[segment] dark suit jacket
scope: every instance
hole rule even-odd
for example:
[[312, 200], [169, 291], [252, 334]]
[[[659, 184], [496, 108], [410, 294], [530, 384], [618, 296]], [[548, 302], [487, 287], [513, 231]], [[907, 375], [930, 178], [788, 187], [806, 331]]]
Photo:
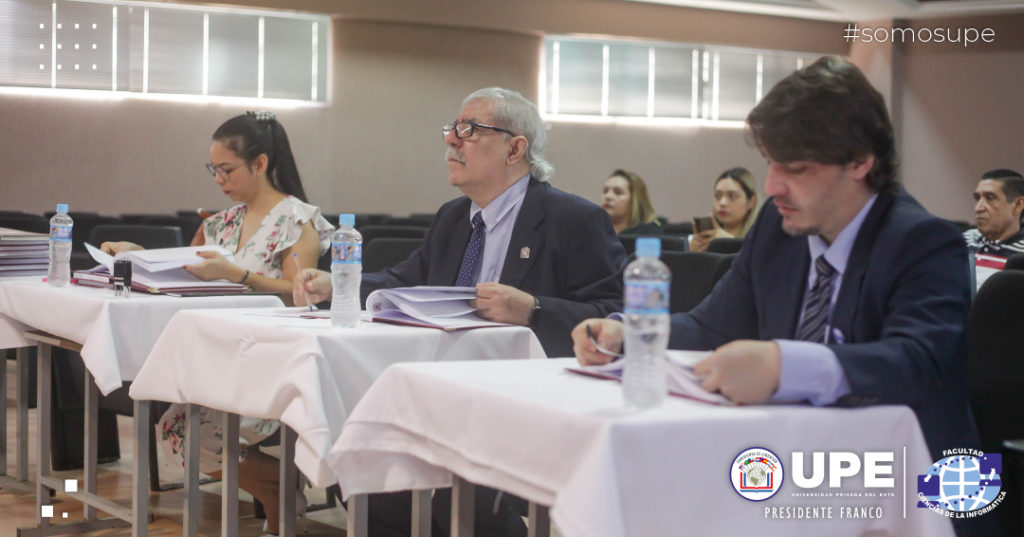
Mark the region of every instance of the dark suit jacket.
[[[627, 258], [605, 209], [577, 196], [565, 193], [545, 183], [531, 179], [511, 236], [499, 282], [539, 297], [542, 311], [535, 332], [549, 357], [573, 356], [571, 330], [584, 319], [605, 316], [622, 308], [622, 282], [619, 271]], [[364, 304], [367, 295], [377, 289], [423, 285], [450, 286], [455, 284], [472, 231], [470, 220], [470, 199], [461, 197], [445, 204], [437, 211], [433, 224], [426, 233], [423, 245], [404, 262], [390, 269], [363, 275], [361, 293]], [[529, 248], [529, 258], [520, 256], [524, 248]]]
[[[832, 326], [842, 331], [846, 344], [829, 343], [841, 364], [853, 393], [839, 400], [839, 405], [908, 404], [916, 413], [935, 460], [943, 449], [980, 447], [968, 399], [966, 327], [970, 295], [967, 250], [958, 230], [951, 224], [929, 214], [908, 194], [901, 191], [898, 195], [880, 194], [864, 221], [855, 240], [832, 315]], [[688, 314], [673, 315], [670, 348], [710, 350], [737, 339], [794, 339], [807, 283], [810, 258], [807, 238], [786, 236], [781, 226], [782, 218], [771, 201], [766, 203], [731, 269], [701, 304]]]

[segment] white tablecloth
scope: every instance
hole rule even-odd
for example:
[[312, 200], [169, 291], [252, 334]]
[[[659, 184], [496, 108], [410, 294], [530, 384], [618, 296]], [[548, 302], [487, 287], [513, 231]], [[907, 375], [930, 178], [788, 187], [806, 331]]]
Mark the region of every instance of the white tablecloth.
[[[575, 359], [540, 361], [449, 364], [399, 364], [386, 371], [352, 413], [329, 458], [346, 495], [408, 489], [419, 490], [451, 485], [451, 471], [470, 481], [500, 489], [551, 507], [552, 519], [568, 537], [794, 536], [853, 536], [886, 529], [892, 536], [952, 536], [948, 519], [916, 506], [916, 477], [932, 463], [914, 413], [906, 407], [887, 406], [851, 410], [787, 406], [719, 407], [670, 396], [662, 407], [641, 412], [624, 409], [619, 383], [580, 376], [564, 371]], [[871, 489], [896, 493], [894, 497], [795, 497], [796, 492], [863, 492], [863, 474], [845, 479], [840, 490], [824, 486], [807, 491], [792, 484], [791, 452], [805, 452], [805, 475], [810, 476], [812, 451], [893, 451], [896, 489]], [[768, 448], [781, 458], [786, 474], [781, 490], [772, 498], [758, 503], [741, 498], [733, 489], [728, 475], [735, 456], [752, 447]], [[832, 519], [805, 520], [765, 518], [765, 508], [835, 506]], [[839, 507], [867, 507], [882, 506], [882, 519], [840, 519]], [[907, 500], [903, 500], [903, 448], [907, 455]]]
[[[23, 337], [23, 333], [31, 328], [0, 312], [0, 350], [29, 346], [34, 346], [36, 342], [28, 340]], [[7, 282], [21, 281], [26, 282], [36, 282], [41, 281], [42, 276], [22, 276], [20, 277], [0, 277], [0, 283]]]
[[349, 413], [373, 382], [391, 363], [411, 361], [476, 360], [524, 357], [544, 358], [544, 352], [533, 332], [525, 327], [489, 328], [449, 332], [433, 329], [363, 322], [355, 329], [333, 329], [327, 319], [295, 319], [246, 315], [245, 310], [184, 311], [171, 320], [133, 384], [130, 394], [133, 398], [197, 404], [250, 417], [280, 419], [298, 433], [295, 463], [318, 487], [335, 483], [335, 476], [326, 463], [326, 457]]
[[[5, 281], [0, 284], [0, 313], [34, 329], [41, 330], [83, 345], [81, 353], [84, 363], [94, 377], [101, 392], [107, 394], [121, 386], [122, 381], [134, 379], [164, 328], [175, 313], [185, 309], [198, 308], [284, 307], [279, 298], [272, 296], [225, 296], [190, 298], [148, 295], [135, 292], [130, 299], [113, 298], [113, 290], [72, 285], [64, 288], [53, 288], [37, 279], [33, 282]], [[0, 321], [0, 334], [25, 327], [6, 326]]]

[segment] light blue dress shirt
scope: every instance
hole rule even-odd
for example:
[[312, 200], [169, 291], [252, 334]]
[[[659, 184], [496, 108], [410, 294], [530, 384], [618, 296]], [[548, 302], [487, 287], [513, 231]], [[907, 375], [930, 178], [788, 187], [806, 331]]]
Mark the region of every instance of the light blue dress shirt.
[[[781, 351], [781, 371], [779, 388], [771, 400], [779, 402], [807, 401], [816, 406], [828, 405], [851, 392], [847, 379], [836, 354], [824, 344], [830, 339], [835, 343], [843, 343], [844, 335], [833, 332], [831, 326], [826, 326], [825, 341], [817, 342], [786, 340], [775, 340]], [[808, 241], [811, 261], [806, 292], [810, 291], [817, 277], [815, 262], [822, 254], [835, 270], [832, 281], [832, 295], [829, 310], [830, 319], [855, 240], [866, 216], [877, 199], [877, 193], [866, 204], [853, 220], [846, 226], [830, 246], [818, 235], [808, 236]], [[802, 308], [798, 325], [803, 319]]]
[[509, 246], [515, 222], [519, 213], [529, 185], [530, 174], [522, 178], [482, 209], [475, 202], [471, 203], [470, 212], [470, 221], [474, 218], [477, 213], [482, 212], [483, 221], [486, 227], [483, 256], [476, 279], [477, 283], [497, 282], [500, 278], [507, 251]]

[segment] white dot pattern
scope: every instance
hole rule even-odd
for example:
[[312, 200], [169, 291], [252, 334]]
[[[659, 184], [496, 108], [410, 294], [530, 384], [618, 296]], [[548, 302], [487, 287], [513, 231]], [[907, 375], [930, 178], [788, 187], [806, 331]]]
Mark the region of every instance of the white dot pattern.
[[486, 229], [482, 216], [482, 212], [478, 212], [473, 218], [472, 222], [473, 226], [473, 232], [463, 257], [461, 268], [457, 279], [456, 286], [461, 287], [474, 286], [477, 273], [479, 270], [482, 255]]

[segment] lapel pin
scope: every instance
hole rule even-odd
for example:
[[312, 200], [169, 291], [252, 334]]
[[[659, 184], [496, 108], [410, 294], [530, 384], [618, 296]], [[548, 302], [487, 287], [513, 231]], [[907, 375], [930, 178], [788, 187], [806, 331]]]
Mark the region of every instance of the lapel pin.
[[528, 247], [523, 247], [520, 252], [520, 257], [523, 259], [528, 259], [530, 256], [530, 248]]

